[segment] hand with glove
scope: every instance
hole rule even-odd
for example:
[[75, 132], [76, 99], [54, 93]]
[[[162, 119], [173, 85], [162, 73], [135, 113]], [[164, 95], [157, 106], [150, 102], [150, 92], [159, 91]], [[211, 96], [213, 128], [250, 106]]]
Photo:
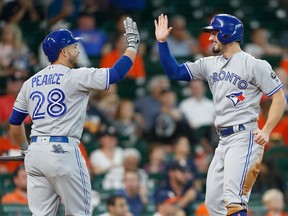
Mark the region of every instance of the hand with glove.
[[125, 32], [124, 36], [126, 37], [126, 42], [127, 50], [131, 50], [132, 51], [137, 52], [139, 44], [140, 44], [140, 38], [139, 33], [138, 31], [136, 22], [135, 22], [129, 17], [127, 17], [124, 21]]

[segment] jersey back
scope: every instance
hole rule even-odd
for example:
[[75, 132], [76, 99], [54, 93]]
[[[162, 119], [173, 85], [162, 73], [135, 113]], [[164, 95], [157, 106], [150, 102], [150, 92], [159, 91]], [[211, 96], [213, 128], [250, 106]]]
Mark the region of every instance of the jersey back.
[[58, 136], [68, 136], [80, 139], [83, 129], [86, 113], [86, 109], [89, 97], [89, 91], [99, 89], [107, 90], [109, 88], [108, 69], [87, 68], [71, 69], [63, 65], [58, 64], [48, 66], [33, 76], [24, 83], [16, 100], [14, 105], [14, 109], [26, 112], [31, 116], [33, 124], [31, 132], [31, 136], [47, 136], [51, 135]]

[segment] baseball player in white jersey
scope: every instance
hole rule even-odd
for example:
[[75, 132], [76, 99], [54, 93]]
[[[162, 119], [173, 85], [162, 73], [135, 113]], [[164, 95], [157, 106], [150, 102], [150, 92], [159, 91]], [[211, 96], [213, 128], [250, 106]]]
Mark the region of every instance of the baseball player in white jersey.
[[[25, 167], [28, 174], [28, 197], [29, 207], [34, 216], [52, 216], [56, 214], [60, 201], [65, 205], [65, 215], [82, 216], [90, 216], [90, 195], [91, 187], [89, 174], [85, 162], [78, 147], [83, 128], [89, 91], [99, 89], [107, 90], [110, 84], [116, 83], [123, 79], [133, 64], [140, 40], [136, 24], [129, 16], [124, 22], [127, 49], [121, 58], [116, 62], [112, 68], [87, 68], [83, 67], [76, 69], [78, 55], [77, 42], [82, 38], [75, 38], [68, 29], [61, 29], [48, 34], [42, 44], [43, 51], [51, 64], [33, 76], [24, 83], [15, 103], [10, 119], [10, 131], [25, 157]], [[31, 144], [28, 146], [22, 122], [28, 113], [31, 117], [33, 122], [31, 133]]]
[[[219, 135], [219, 143], [208, 171], [205, 203], [211, 216], [222, 216], [226, 215], [241, 216], [247, 216], [247, 205], [251, 191], [253, 185], [260, 169], [264, 149], [264, 145], [268, 142], [271, 131], [278, 122], [283, 114], [286, 103], [281, 83], [269, 64], [265, 61], [257, 59], [246, 53], [241, 50], [240, 44], [243, 39], [244, 27], [241, 21], [235, 17], [227, 14], [217, 14], [211, 21], [210, 25], [201, 29], [205, 32], [210, 33], [209, 41], [213, 43], [212, 51], [221, 55], [202, 58], [194, 62], [189, 62], [179, 65], [173, 56], [171, 55], [166, 41], [172, 28], [168, 26], [168, 18], [162, 14], [154, 21], [155, 27], [155, 34], [158, 41], [158, 45], [161, 63], [168, 77], [173, 80], [183, 80], [187, 81], [198, 80], [207, 80], [212, 93], [216, 112], [215, 126]], [[260, 130], [258, 129], [257, 120], [260, 108], [259, 103], [263, 92], [272, 99], [272, 102], [268, 119], [264, 127]]]

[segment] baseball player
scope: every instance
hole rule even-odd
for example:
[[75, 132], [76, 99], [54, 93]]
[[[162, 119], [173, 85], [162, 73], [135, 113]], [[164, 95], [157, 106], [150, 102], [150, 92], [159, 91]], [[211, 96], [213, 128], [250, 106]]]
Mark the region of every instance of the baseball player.
[[[35, 216], [48, 216], [55, 215], [60, 201], [65, 205], [65, 215], [82, 216], [90, 216], [90, 194], [91, 188], [88, 170], [78, 147], [85, 119], [89, 91], [99, 89], [107, 90], [110, 84], [116, 83], [123, 79], [133, 64], [140, 40], [136, 24], [129, 16], [124, 22], [127, 49], [121, 58], [110, 68], [87, 68], [83, 67], [76, 69], [78, 55], [77, 42], [82, 38], [75, 38], [69, 30], [61, 29], [48, 34], [42, 44], [43, 51], [51, 64], [33, 76], [24, 83], [15, 103], [10, 119], [10, 131], [25, 157], [25, 165], [28, 176], [28, 201], [30, 209]], [[31, 145], [27, 142], [22, 122], [29, 113], [33, 122], [31, 133]]]
[[[159, 52], [161, 63], [168, 77], [173, 80], [183, 80], [187, 81], [198, 80], [207, 80], [212, 93], [216, 112], [215, 124], [220, 140], [213, 159], [209, 167], [207, 179], [206, 198], [205, 200], [210, 216], [222, 216], [226, 215], [241, 216], [247, 215], [247, 205], [252, 187], [255, 181], [260, 168], [264, 149], [264, 145], [268, 142], [270, 133], [283, 114], [285, 108], [286, 102], [282, 88], [282, 84], [270, 66], [266, 61], [257, 59], [246, 53], [241, 50], [240, 45], [243, 39], [244, 26], [238, 18], [227, 14], [219, 14], [213, 17], [209, 26], [203, 28], [202, 31], [210, 33], [209, 41], [213, 43], [212, 51], [216, 54], [221, 54], [221, 55], [202, 58], [194, 62], [189, 62], [179, 65], [175, 59], [170, 53], [166, 40], [172, 30], [168, 25], [168, 18], [162, 14], [154, 21], [155, 27], [155, 34], [158, 41]], [[257, 122], [259, 111], [259, 104], [262, 93], [266, 94], [272, 101], [268, 119], [264, 127], [260, 130], [258, 129]]]

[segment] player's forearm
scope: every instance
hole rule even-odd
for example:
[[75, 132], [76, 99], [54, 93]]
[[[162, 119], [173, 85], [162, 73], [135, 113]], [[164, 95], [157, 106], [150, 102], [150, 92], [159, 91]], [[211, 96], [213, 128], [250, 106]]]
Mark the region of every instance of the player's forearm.
[[279, 90], [279, 91], [275, 93], [272, 97], [272, 103], [270, 107], [268, 117], [266, 122], [263, 128], [262, 127], [262, 131], [267, 132], [269, 135], [273, 129], [282, 117], [285, 110], [286, 104], [286, 99], [284, 95], [284, 93], [282, 89]]
[[133, 63], [130, 57], [125, 55], [123, 55], [113, 66], [113, 67], [109, 69], [109, 84], [112, 84], [117, 83], [123, 79], [129, 71], [133, 64]]
[[175, 58], [171, 55], [167, 42], [158, 42], [158, 44], [160, 59], [161, 64], [165, 71], [167, 75], [170, 80], [178, 80], [189, 81], [191, 80], [188, 72], [184, 64], [179, 65]]
[[17, 145], [19, 146], [26, 142], [27, 142], [25, 130], [24, 124], [23, 123], [20, 125], [14, 125], [10, 124], [10, 127], [9, 132], [12, 137]]
[[133, 63], [136, 57], [136, 55], [137, 53], [133, 51], [127, 49], [124, 53], [124, 55], [129, 57], [130, 58]]
[[195, 189], [191, 188], [192, 189], [189, 189], [177, 203], [178, 206], [182, 208], [185, 208], [190, 202], [194, 201], [197, 197], [197, 193]]

